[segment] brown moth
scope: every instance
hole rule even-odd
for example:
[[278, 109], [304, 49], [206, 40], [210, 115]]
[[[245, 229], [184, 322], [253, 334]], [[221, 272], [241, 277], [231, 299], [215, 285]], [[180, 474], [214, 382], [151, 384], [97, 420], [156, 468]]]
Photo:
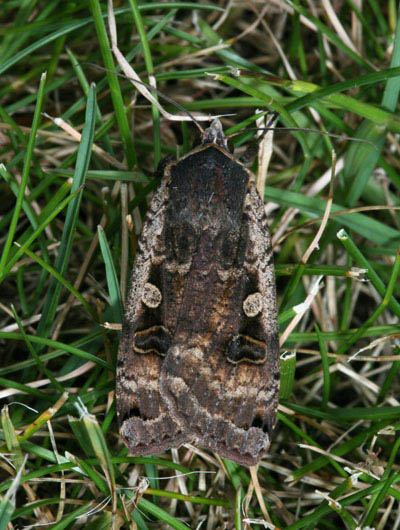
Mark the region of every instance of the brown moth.
[[119, 352], [117, 376], [117, 411], [122, 438], [133, 455], [154, 454], [190, 441], [241, 464], [255, 465], [268, 450], [276, 417], [279, 388], [279, 349], [274, 271], [271, 242], [263, 203], [257, 192], [254, 175], [229, 153], [220, 122], [216, 119], [205, 132], [202, 144], [180, 159], [167, 165], [160, 187], [153, 197], [140, 238], [127, 301]]

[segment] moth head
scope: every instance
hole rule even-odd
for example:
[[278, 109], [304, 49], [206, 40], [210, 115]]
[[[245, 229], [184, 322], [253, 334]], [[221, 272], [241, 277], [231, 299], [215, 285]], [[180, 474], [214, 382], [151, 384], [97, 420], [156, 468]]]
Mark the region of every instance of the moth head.
[[221, 122], [217, 117], [211, 123], [210, 127], [206, 128], [203, 134], [202, 144], [215, 144], [223, 148], [228, 151], [229, 151], [227, 139], [226, 139]]

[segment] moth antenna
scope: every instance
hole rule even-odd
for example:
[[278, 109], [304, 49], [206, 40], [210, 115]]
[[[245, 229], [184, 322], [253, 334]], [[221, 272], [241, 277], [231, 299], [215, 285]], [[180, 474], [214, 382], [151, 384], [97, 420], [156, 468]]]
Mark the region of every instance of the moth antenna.
[[[272, 130], [277, 131], [292, 132], [290, 131], [299, 132], [306, 132], [313, 133], [341, 140], [342, 141], [348, 140], [349, 141], [355, 141], [368, 144], [377, 149], [375, 145], [372, 142], [365, 139], [350, 137], [349, 136], [336, 134], [309, 128], [283, 127], [275, 127], [267, 126], [265, 127], [245, 128], [226, 136], [227, 139], [229, 139], [245, 132], [252, 131], [267, 131]], [[273, 119], [277, 119], [274, 116]]]
[[[179, 110], [183, 112], [190, 117], [193, 122], [197, 127], [204, 138], [205, 131], [193, 114], [171, 98], [170, 98], [151, 85], [147, 83], [133, 78], [121, 73], [117, 72], [111, 70], [96, 64], [88, 62], [80, 64], [92, 66], [101, 70], [129, 80], [134, 84], [136, 83], [145, 86], [149, 90], [156, 93], [160, 98], [174, 106]], [[214, 120], [218, 118], [212, 116], [207, 116], [202, 118], [205, 120]]]

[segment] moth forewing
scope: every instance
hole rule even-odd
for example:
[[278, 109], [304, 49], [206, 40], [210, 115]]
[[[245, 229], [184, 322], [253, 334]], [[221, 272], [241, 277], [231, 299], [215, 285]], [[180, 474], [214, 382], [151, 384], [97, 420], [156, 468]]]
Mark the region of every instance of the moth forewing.
[[120, 366], [118, 373], [118, 411], [123, 437], [134, 454], [155, 453], [187, 441], [193, 441], [239, 463], [254, 465], [268, 449], [272, 430], [275, 423], [279, 385], [278, 335], [275, 284], [270, 237], [263, 204], [256, 190], [254, 176], [228, 152], [220, 129], [214, 124], [205, 133], [206, 142], [166, 168], [162, 184], [153, 201], [141, 235], [139, 249], [133, 272], [119, 354]]
[[[143, 225], [132, 274], [122, 329], [122, 336], [119, 346], [116, 385], [117, 405], [117, 414], [122, 438], [133, 454], [138, 455], [158, 453], [162, 452], [168, 447], [174, 446], [191, 440], [171, 418], [159, 388], [159, 379], [161, 367], [167, 348], [161, 339], [163, 332], [162, 321], [157, 319], [164, 307], [163, 290], [158, 288], [152, 281], [153, 276], [157, 276], [157, 269], [160, 259], [157, 255], [157, 250], [161, 250], [160, 236], [165, 224], [165, 213], [168, 202], [168, 192], [164, 179], [151, 202], [146, 220]], [[159, 303], [155, 303], [155, 297], [150, 295], [153, 287], [158, 290], [161, 296]]]

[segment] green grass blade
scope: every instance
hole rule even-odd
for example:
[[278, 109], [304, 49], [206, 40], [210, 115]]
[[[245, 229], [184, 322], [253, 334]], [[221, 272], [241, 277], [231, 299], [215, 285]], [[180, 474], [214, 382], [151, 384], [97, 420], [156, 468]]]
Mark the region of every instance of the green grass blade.
[[104, 262], [105, 263], [107, 282], [109, 291], [110, 303], [113, 313], [114, 322], [122, 323], [123, 315], [123, 306], [120, 292], [118, 279], [109, 246], [103, 229], [99, 225], [98, 232], [99, 240]]
[[[79, 189], [84, 185], [91, 155], [94, 135], [95, 115], [95, 88], [93, 84], [88, 96], [84, 128], [82, 134], [81, 141], [79, 146], [72, 187], [71, 194], [76, 194], [68, 206], [60, 248], [55, 266], [55, 268], [61, 275], [65, 274], [72, 246], [83, 190]], [[46, 335], [52, 324], [58, 303], [61, 290], [61, 284], [54, 278], [48, 290], [42, 313], [42, 317], [37, 330], [38, 335]]]
[[40, 123], [44, 89], [46, 81], [46, 73], [42, 74], [37, 96], [37, 102], [32, 124], [32, 128], [27, 147], [27, 150], [24, 165], [23, 173], [16, 204], [14, 208], [13, 215], [0, 260], [0, 277], [3, 275], [8, 256], [16, 230], [19, 217], [23, 203], [25, 190], [28, 182], [30, 167], [32, 159], [33, 151], [36, 139], [36, 134]]

